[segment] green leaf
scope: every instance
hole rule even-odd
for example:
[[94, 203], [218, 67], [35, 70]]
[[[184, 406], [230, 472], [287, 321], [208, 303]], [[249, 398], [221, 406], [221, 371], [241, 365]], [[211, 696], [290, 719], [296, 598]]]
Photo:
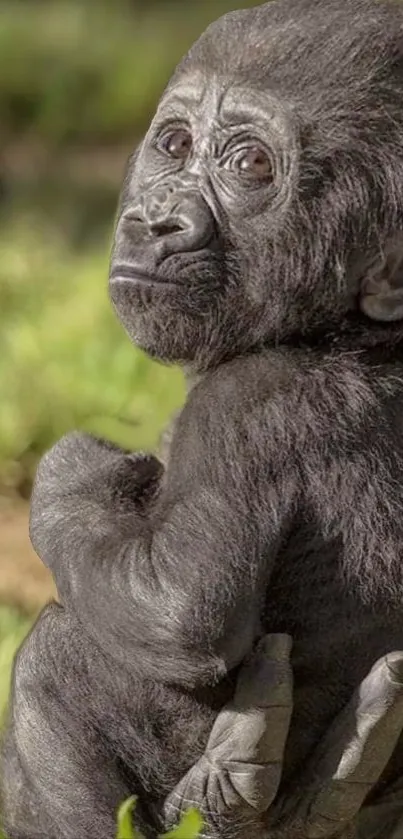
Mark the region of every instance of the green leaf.
[[119, 807], [117, 820], [118, 824], [116, 839], [144, 839], [144, 837], [133, 827], [132, 814], [136, 804], [137, 798], [133, 796], [128, 799]]
[[[197, 809], [191, 809], [186, 812], [177, 826], [167, 833], [160, 837], [160, 839], [198, 839], [200, 833], [203, 827], [203, 820]], [[118, 826], [116, 839], [145, 839], [145, 837], [134, 828], [132, 816], [138, 799], [134, 796], [126, 800], [120, 807], [118, 811]]]
[[191, 809], [184, 814], [178, 826], [171, 831], [163, 835], [162, 839], [197, 839], [203, 827], [203, 820], [199, 812], [195, 809]]

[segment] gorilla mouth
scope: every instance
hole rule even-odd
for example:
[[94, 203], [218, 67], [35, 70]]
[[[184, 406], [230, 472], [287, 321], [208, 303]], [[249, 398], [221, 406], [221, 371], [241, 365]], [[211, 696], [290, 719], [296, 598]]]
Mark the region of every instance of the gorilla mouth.
[[148, 273], [134, 265], [124, 264], [117, 264], [112, 270], [110, 276], [110, 283], [116, 285], [126, 283], [135, 285], [139, 285], [149, 287], [176, 288], [179, 283], [154, 274]]

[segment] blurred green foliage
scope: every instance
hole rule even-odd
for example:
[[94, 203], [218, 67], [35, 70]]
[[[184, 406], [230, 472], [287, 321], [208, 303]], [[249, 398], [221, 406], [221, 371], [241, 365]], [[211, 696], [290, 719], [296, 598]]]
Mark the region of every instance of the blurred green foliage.
[[5, 713], [13, 658], [16, 650], [22, 641], [28, 630], [31, 622], [17, 613], [16, 611], [4, 606], [0, 606], [0, 725], [2, 721]]
[[143, 132], [174, 66], [209, 22], [229, 9], [254, 4], [251, 0], [77, 0], [1, 0], [0, 11], [0, 492], [16, 490], [27, 497], [38, 456], [61, 435], [73, 428], [87, 429], [135, 449], [154, 446], [164, 423], [184, 397], [181, 374], [152, 363], [131, 345], [117, 322], [107, 298], [108, 251], [124, 161], [129, 148]]
[[143, 13], [130, 14], [126, 3], [121, 3], [120, 14], [102, 4], [79, 2], [50, 2], [20, 4], [13, 1], [2, 5], [0, 16], [0, 119], [12, 133], [24, 131], [34, 132], [47, 143], [83, 139], [89, 142], [120, 137], [121, 133], [141, 129], [144, 125], [148, 111], [175, 59], [171, 46], [173, 19], [151, 18]]
[[111, 141], [140, 132], [144, 129], [156, 101], [177, 61], [210, 21], [229, 9], [248, 5], [248, 0], [171, 1], [142, 3], [123, 0], [2, 0], [0, 8], [0, 123], [11, 135], [26, 131], [41, 138], [45, 143]]
[[5, 486], [29, 489], [30, 480], [39, 454], [56, 439], [73, 428], [80, 428], [110, 438], [131, 449], [149, 448], [155, 444], [165, 422], [182, 400], [183, 386], [181, 373], [152, 362], [132, 346], [116, 319], [107, 296], [107, 248], [80, 253], [73, 252], [59, 234], [27, 226], [22, 222], [0, 233], [0, 309], [2, 316], [0, 335], [0, 391], [2, 395], [0, 418], [0, 482]]

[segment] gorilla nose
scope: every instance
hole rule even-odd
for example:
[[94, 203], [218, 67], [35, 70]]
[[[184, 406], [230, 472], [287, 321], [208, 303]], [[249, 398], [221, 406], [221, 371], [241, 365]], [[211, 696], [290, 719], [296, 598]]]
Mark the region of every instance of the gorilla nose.
[[206, 247], [212, 239], [215, 233], [215, 224], [213, 216], [207, 204], [199, 194], [192, 192], [171, 192], [163, 190], [150, 193], [144, 198], [136, 215], [137, 219], [147, 226], [157, 264], [172, 254], [196, 251]]

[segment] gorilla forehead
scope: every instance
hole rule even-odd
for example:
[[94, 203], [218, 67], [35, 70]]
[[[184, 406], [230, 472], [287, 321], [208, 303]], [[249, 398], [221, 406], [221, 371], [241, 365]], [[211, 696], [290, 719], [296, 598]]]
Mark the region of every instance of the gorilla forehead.
[[177, 76], [175, 82], [171, 84], [162, 100], [159, 111], [167, 114], [171, 111], [173, 116], [180, 117], [182, 112], [184, 117], [194, 114], [199, 117], [200, 128], [207, 137], [218, 118], [221, 126], [230, 126], [233, 121], [239, 122], [241, 118], [246, 123], [253, 123], [254, 127], [270, 128], [286, 144], [289, 139], [287, 127], [291, 114], [286, 103], [282, 103], [266, 90], [252, 89], [249, 82], [239, 77], [238, 81], [232, 77], [228, 77], [227, 84], [218, 73], [208, 76], [196, 67], [193, 72], [189, 70], [183, 75]]
[[401, 10], [395, 2], [381, 4], [374, 0], [277, 0], [253, 8], [231, 12], [210, 25], [179, 65], [168, 88], [174, 87], [182, 77], [199, 70], [205, 80], [217, 76], [222, 88], [233, 84], [263, 90], [271, 89], [280, 95], [307, 103], [311, 95], [313, 107], [319, 94], [320, 107], [335, 93], [340, 99], [340, 84], [345, 88], [345, 96], [357, 97], [357, 89], [369, 91], [375, 78], [379, 79], [401, 55], [403, 36]]

